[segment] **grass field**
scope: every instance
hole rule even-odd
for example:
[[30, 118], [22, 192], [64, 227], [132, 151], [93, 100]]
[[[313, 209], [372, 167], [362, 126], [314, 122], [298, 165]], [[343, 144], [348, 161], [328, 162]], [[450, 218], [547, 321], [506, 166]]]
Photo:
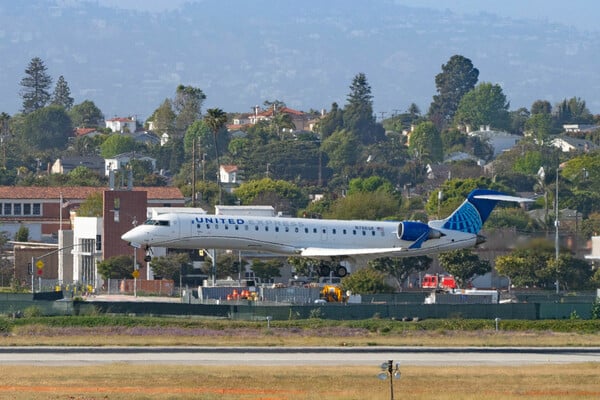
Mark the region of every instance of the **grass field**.
[[[264, 322], [217, 321], [105, 316], [0, 319], [0, 346], [28, 345], [112, 346], [116, 345], [269, 346], [600, 346], [600, 321], [504, 321], [497, 332], [490, 321], [460, 320], [409, 322], [370, 320], [351, 322], [335, 322], [322, 320], [273, 322], [268, 328]], [[276, 367], [107, 364], [96, 366], [72, 367], [42, 367], [31, 365], [0, 365], [0, 399], [105, 399], [258, 399], [265, 400], [328, 399], [390, 399], [390, 381], [378, 380], [379, 366], [340, 365], [336, 367]], [[600, 359], [598, 363], [537, 365], [509, 367], [491, 366], [458, 367], [441, 365], [432, 367], [401, 365], [402, 378], [393, 382], [395, 399], [595, 399], [600, 398]]]
[[[342, 365], [336, 368], [296, 367], [230, 367], [166, 366], [112, 364], [98, 367], [56, 367], [48, 368], [0, 366], [0, 399], [200, 399], [284, 399], [289, 400], [312, 399], [390, 399], [390, 382], [378, 380], [379, 366], [361, 367]], [[394, 398], [399, 399], [478, 399], [600, 399], [600, 363], [518, 367], [421, 367], [401, 366], [402, 377], [394, 382]]]

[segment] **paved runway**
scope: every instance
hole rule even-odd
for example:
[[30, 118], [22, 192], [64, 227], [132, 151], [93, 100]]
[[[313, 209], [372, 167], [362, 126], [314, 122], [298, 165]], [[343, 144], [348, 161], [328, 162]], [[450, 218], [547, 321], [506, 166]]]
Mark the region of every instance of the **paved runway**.
[[489, 365], [519, 365], [600, 362], [600, 348], [520, 348], [462, 347], [458, 348], [436, 347], [314, 347], [310, 348], [288, 347], [275, 348], [267, 347], [224, 347], [220, 348], [208, 347], [0, 347], [0, 365], [74, 366], [113, 363], [128, 363], [190, 365], [297, 365], [377, 365], [386, 360], [393, 360], [405, 365], [450, 366]]

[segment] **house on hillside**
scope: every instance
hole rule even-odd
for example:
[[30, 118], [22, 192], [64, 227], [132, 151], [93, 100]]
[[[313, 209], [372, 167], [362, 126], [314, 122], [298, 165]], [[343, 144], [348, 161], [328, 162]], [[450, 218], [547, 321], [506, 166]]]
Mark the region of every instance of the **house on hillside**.
[[522, 136], [516, 135], [503, 131], [491, 129], [489, 125], [482, 126], [476, 131], [470, 131], [466, 133], [470, 136], [476, 136], [480, 138], [491, 146], [493, 150], [493, 157], [496, 158], [499, 154], [512, 148], [522, 139]]
[[126, 168], [129, 163], [133, 160], [146, 161], [150, 162], [154, 171], [156, 168], [156, 159], [151, 157], [141, 155], [138, 153], [132, 152], [127, 153], [123, 153], [110, 158], [104, 159], [104, 170], [105, 176], [109, 176], [111, 171], [117, 171], [121, 169]]
[[590, 140], [574, 138], [569, 136], [559, 136], [551, 140], [550, 145], [560, 149], [562, 152], [585, 153], [589, 152], [598, 148], [599, 147]]
[[131, 132], [135, 132], [137, 129], [137, 122], [135, 117], [114, 117], [116, 118], [109, 119], [105, 121], [105, 126], [113, 132], [118, 133]]
[[57, 159], [50, 168], [50, 173], [55, 174], [67, 174], [79, 166], [85, 167], [101, 175], [104, 174], [105, 162], [103, 158], [99, 156], [91, 155], [93, 156], [80, 156], [62, 157]]

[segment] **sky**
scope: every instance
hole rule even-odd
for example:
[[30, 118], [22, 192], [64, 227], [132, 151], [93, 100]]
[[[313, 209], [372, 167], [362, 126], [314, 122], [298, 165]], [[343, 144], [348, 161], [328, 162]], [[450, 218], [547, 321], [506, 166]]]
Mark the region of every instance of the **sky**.
[[[21, 107], [19, 80], [32, 57], [42, 57], [54, 82], [64, 74], [76, 103], [93, 100], [107, 117], [135, 115], [144, 120], [168, 97], [172, 97], [178, 83], [201, 88], [208, 95], [203, 109], [217, 107], [229, 112], [245, 112], [267, 100], [283, 100], [289, 107], [304, 111], [329, 109], [334, 101], [343, 107], [353, 77], [360, 72], [365, 73], [373, 90], [375, 111], [378, 116], [406, 110], [413, 101], [425, 113], [436, 91], [434, 79], [441, 67], [452, 55], [459, 54], [471, 59], [480, 72], [479, 81], [500, 84], [510, 102], [511, 110], [530, 106], [534, 100], [543, 99], [555, 103], [574, 96], [583, 98], [593, 113], [600, 113], [600, 33], [595, 18], [600, 15], [600, 2], [579, 0], [452, 0], [372, 0], [367, 3], [338, 0], [303, 0], [302, 5], [286, 0], [164, 0], [30, 0], [22, 3], [0, 0], [0, 94], [0, 112], [17, 113]], [[390, 4], [414, 7], [429, 11], [418, 13]]]
[[600, 2], [596, 0], [469, 0], [395, 0], [396, 3], [416, 7], [421, 7], [439, 10], [450, 10], [455, 13], [466, 14], [492, 13], [503, 17], [519, 19], [526, 19], [556, 23], [570, 26], [574, 28], [595, 31], [600, 31]]

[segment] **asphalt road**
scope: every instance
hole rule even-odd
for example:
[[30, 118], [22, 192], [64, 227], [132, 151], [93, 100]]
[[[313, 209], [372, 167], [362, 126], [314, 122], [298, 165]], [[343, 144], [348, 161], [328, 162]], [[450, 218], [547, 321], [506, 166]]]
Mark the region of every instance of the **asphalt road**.
[[322, 347], [314, 348], [286, 347], [277, 348], [265, 347], [229, 347], [225, 348], [205, 347], [0, 347], [0, 365], [76, 366], [81, 365], [94, 365], [112, 363], [193, 365], [304, 365], [308, 366], [325, 365], [377, 365], [387, 360], [393, 360], [405, 365], [448, 366], [557, 364], [565, 363], [600, 362], [600, 347], [588, 348], [528, 348], [430, 347]]

